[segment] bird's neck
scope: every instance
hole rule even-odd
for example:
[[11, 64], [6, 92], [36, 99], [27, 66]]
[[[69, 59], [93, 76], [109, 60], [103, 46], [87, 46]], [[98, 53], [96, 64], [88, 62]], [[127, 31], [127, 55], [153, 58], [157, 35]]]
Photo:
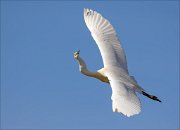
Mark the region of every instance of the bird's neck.
[[97, 75], [97, 72], [90, 72], [87, 68], [87, 67], [84, 61], [81, 57], [78, 57], [77, 60], [79, 64], [79, 69], [81, 73], [87, 76], [95, 77], [96, 79]]

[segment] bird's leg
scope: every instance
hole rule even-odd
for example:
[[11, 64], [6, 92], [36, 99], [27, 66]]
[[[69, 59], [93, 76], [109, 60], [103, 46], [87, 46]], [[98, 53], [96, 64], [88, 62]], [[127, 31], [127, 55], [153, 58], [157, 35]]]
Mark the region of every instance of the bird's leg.
[[142, 94], [147, 97], [151, 99], [156, 101], [161, 102], [161, 100], [160, 100], [155, 96], [154, 95], [150, 95], [147, 93], [143, 91], [142, 90]]

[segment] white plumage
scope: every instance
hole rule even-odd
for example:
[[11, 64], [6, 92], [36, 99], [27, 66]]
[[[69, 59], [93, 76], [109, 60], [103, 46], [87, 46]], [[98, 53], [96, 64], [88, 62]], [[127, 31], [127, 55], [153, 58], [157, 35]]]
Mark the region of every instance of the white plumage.
[[112, 66], [118, 66], [122, 68], [127, 72], [128, 72], [127, 67], [126, 57], [125, 56], [124, 51], [120, 45], [120, 41], [119, 41], [115, 30], [111, 24], [110, 25], [109, 21], [104, 18], [98, 13], [94, 11], [88, 9], [84, 9], [84, 19], [87, 26], [90, 31], [92, 36], [96, 42], [99, 48], [103, 59], [104, 67], [111, 65]]
[[136, 114], [137, 114], [141, 111], [140, 102], [134, 91], [131, 86], [126, 86], [127, 79], [124, 78], [125, 76], [130, 79], [132, 83], [133, 81], [129, 78], [131, 77], [127, 76], [128, 72], [126, 59], [123, 48], [121, 46], [115, 30], [108, 20], [107, 20], [98, 13], [94, 11], [88, 9], [84, 9], [84, 16], [85, 22], [87, 26], [90, 31], [92, 36], [96, 42], [100, 50], [103, 59], [104, 67], [111, 68], [106, 70], [106, 75], [110, 81], [110, 84], [112, 88], [112, 103], [113, 111], [116, 112], [120, 112], [124, 114], [125, 115], [130, 116]]
[[138, 92], [154, 100], [161, 102], [156, 96], [150, 95], [145, 92], [144, 89], [139, 86], [134, 77], [129, 75], [128, 70], [127, 63], [124, 51], [117, 36], [117, 34], [114, 28], [110, 23], [108, 20], [107, 20], [100, 14], [95, 11], [88, 9], [84, 9], [84, 19], [87, 26], [90, 31], [92, 36], [96, 43], [100, 51], [103, 60], [104, 68], [101, 69], [96, 72], [92, 72], [88, 71], [88, 70], [85, 63], [81, 57], [80, 59], [79, 52], [79, 51], [74, 54], [74, 58], [78, 60], [81, 73], [85, 74], [85, 75], [93, 77], [110, 84], [112, 89], [112, 97], [111, 95], [112, 102], [112, 106], [113, 112], [118, 112], [123, 114], [129, 117], [130, 116], [140, 113], [141, 109], [141, 104], [139, 99], [136, 94], [136, 92]]

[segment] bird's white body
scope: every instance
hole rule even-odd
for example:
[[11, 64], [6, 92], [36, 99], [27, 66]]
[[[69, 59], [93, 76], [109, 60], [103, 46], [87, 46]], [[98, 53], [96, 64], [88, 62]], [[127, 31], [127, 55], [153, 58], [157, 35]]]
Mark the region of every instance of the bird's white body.
[[144, 92], [144, 89], [139, 86], [134, 77], [129, 75], [127, 65], [127, 63], [124, 51], [122, 47], [118, 38], [115, 30], [108, 20], [107, 20], [100, 14], [95, 11], [90, 10], [88, 9], [84, 9], [84, 19], [87, 26], [90, 31], [93, 38], [98, 46], [99, 50], [100, 50], [103, 61], [104, 67], [96, 72], [89, 72], [84, 61], [79, 56], [79, 52], [74, 53], [74, 57], [78, 60], [81, 73], [98, 79], [104, 82], [109, 83], [112, 89], [112, 97], [111, 95], [112, 103], [112, 108], [114, 112], [118, 112], [123, 114], [129, 117], [130, 116], [140, 113], [141, 109], [141, 104], [139, 99], [136, 94], [136, 92], [142, 93], [143, 92], [149, 96], [151, 96]]

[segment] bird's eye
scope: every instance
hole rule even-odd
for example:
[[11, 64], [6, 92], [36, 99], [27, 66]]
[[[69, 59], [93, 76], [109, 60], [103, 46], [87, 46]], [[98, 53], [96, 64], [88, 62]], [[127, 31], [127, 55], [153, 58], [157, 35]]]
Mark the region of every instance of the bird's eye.
[[88, 13], [87, 11], [87, 16], [90, 16], [91, 15], [91, 11], [89, 11]]

